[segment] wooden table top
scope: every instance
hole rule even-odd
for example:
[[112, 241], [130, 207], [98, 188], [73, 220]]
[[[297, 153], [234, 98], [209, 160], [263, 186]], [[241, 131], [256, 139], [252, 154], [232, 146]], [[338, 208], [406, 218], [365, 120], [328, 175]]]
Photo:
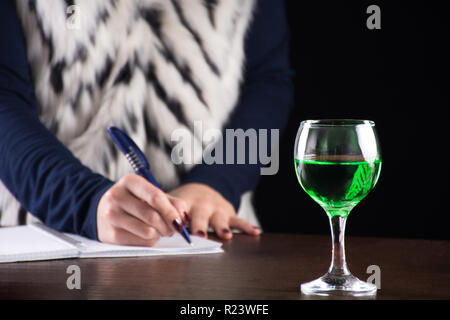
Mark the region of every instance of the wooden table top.
[[[280, 234], [263, 234], [258, 238], [237, 234], [232, 241], [224, 242], [224, 253], [209, 255], [100, 259], [76, 259], [6, 264], [0, 264], [0, 299], [132, 299], [245, 300], [249, 299], [293, 300], [313, 298], [300, 294], [299, 284], [315, 279], [327, 271], [330, 260], [331, 240], [329, 236]], [[347, 260], [350, 271], [360, 279], [367, 280], [371, 274], [366, 273], [368, 265], [379, 265], [381, 272], [381, 287], [377, 294], [376, 299], [450, 299], [450, 241], [346, 237]], [[81, 272], [81, 290], [68, 290], [66, 283], [69, 274], [65, 272], [69, 265], [79, 265]], [[319, 299], [332, 299], [337, 297], [319, 297]]]

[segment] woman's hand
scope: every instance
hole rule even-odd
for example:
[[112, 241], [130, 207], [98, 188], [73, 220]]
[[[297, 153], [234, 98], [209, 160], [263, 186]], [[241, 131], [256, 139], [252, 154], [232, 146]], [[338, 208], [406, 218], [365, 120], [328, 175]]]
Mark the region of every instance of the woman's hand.
[[144, 178], [134, 174], [130, 174], [123, 177], [102, 195], [97, 210], [97, 227], [99, 240], [103, 242], [125, 245], [152, 246], [159, 240], [160, 236], [169, 236], [180, 227], [180, 223], [186, 218], [182, 217], [187, 210], [187, 206], [183, 201], [168, 195], [150, 183]]
[[258, 227], [238, 217], [234, 208], [231, 203], [227, 200], [218, 192], [212, 188], [204, 184], [196, 183], [188, 183], [173, 190], [168, 193], [179, 199], [183, 199], [187, 206], [187, 210], [190, 221], [191, 233], [198, 236], [206, 237], [209, 224], [221, 239], [232, 239], [232, 234], [230, 228], [238, 229], [250, 235], [258, 235], [262, 232]]

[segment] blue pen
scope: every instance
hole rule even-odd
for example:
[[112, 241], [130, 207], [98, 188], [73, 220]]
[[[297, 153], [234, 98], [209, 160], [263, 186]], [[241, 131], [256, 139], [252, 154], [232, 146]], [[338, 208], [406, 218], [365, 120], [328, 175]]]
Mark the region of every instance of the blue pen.
[[[118, 147], [125, 156], [131, 165], [136, 174], [141, 175], [154, 185], [160, 189], [161, 188], [153, 177], [150, 172], [150, 166], [144, 154], [134, 142], [126, 133], [119, 129], [115, 127], [109, 127], [108, 131], [114, 141]], [[189, 244], [192, 244], [189, 234], [186, 228], [181, 220], [176, 222], [174, 220], [174, 225]]]

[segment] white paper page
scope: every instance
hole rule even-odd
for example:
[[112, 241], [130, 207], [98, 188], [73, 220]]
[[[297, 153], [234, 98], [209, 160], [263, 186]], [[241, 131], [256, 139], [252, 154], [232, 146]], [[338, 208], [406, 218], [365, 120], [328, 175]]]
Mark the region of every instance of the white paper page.
[[45, 260], [63, 258], [78, 257], [78, 250], [74, 247], [58, 239], [51, 235], [30, 226], [19, 226], [15, 227], [0, 228], [0, 263], [8, 262], [25, 261]]
[[70, 234], [65, 234], [68, 236], [84, 244], [86, 248], [80, 252], [80, 258], [107, 257], [123, 257], [142, 256], [165, 255], [203, 254], [224, 252], [221, 248], [222, 244], [218, 242], [191, 235], [192, 245], [191, 247], [180, 234], [176, 233], [170, 237], [162, 237], [156, 245], [152, 247], [128, 246], [124, 246], [108, 244], [84, 238], [78, 235]]

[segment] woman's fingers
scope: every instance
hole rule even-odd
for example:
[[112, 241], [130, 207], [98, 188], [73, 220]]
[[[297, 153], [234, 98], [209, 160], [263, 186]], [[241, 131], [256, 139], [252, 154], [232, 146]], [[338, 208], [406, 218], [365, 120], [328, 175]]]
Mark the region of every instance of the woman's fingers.
[[167, 195], [169, 200], [179, 213], [181, 213], [182, 217], [182, 221], [184, 222], [185, 226], [190, 226], [190, 218], [188, 214], [189, 210], [188, 206], [186, 202], [182, 200], [177, 198], [170, 195]]
[[150, 247], [155, 245], [159, 239], [157, 232], [155, 232], [155, 237], [147, 239], [142, 238], [126, 230], [119, 228], [113, 228], [110, 233], [106, 240], [102, 241], [104, 242], [123, 245], [138, 246], [150, 246]]
[[193, 207], [191, 210], [190, 214], [191, 218], [191, 234], [202, 237], [207, 238], [207, 233], [209, 222], [210, 214], [205, 208], [197, 207]]
[[148, 241], [155, 239], [159, 239], [160, 235], [157, 229], [143, 222], [135, 217], [120, 209], [116, 207], [116, 210], [112, 211], [109, 215], [109, 220], [114, 229], [121, 229], [135, 235], [143, 240]]
[[193, 207], [191, 210], [191, 233], [197, 236], [206, 237], [207, 235], [208, 226], [211, 226], [219, 238], [226, 240], [230, 240], [233, 236], [231, 230], [232, 228], [240, 230], [247, 234], [256, 236], [261, 234], [261, 229], [253, 224], [236, 216], [235, 214], [228, 213], [221, 211], [212, 214], [206, 207]]
[[152, 208], [145, 202], [137, 198], [126, 190], [125, 191], [126, 195], [122, 201], [120, 201], [120, 208], [130, 215], [136, 218], [143, 223], [156, 229], [163, 236], [169, 236], [173, 234], [173, 230], [166, 223], [156, 211]]
[[228, 240], [232, 238], [232, 233], [230, 229], [229, 219], [229, 215], [218, 213], [211, 215], [210, 224], [211, 226], [220, 238]]
[[185, 211], [186, 205], [183, 201], [169, 196], [143, 178], [134, 174], [125, 176], [109, 189], [105, 193], [100, 200], [97, 209], [97, 230], [99, 240], [104, 242], [133, 245], [152, 245], [157, 242], [160, 236], [167, 236], [180, 229], [182, 222], [182, 217], [179, 211]]
[[181, 224], [183, 218], [174, 206], [169, 200], [168, 196], [161, 190], [144, 179], [145, 178], [132, 174], [123, 177], [121, 181], [128, 190], [136, 197], [144, 201], [160, 214], [167, 225], [174, 231], [178, 230], [177, 225]]
[[247, 234], [256, 236], [260, 234], [261, 234], [261, 229], [253, 224], [236, 216], [234, 216], [230, 218], [229, 224], [231, 228], [235, 228], [240, 230]]
[[256, 236], [260, 234], [261, 232], [260, 228], [249, 222], [240, 218], [235, 215], [228, 215], [219, 213], [215, 213], [210, 219], [210, 223], [213, 228], [218, 236], [223, 239], [227, 240], [232, 238], [231, 228], [240, 230], [247, 234]]

